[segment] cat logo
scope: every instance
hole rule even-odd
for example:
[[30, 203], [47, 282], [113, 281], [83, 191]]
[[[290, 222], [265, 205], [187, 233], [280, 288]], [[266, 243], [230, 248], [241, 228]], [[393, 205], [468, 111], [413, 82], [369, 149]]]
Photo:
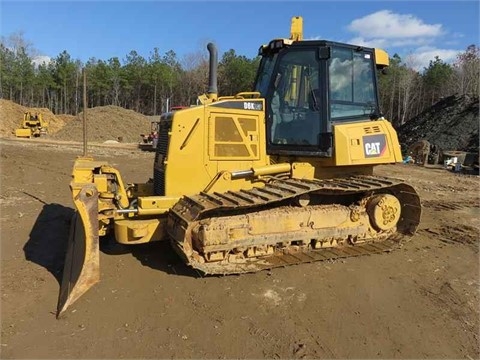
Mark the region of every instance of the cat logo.
[[379, 157], [385, 155], [386, 147], [386, 138], [384, 134], [377, 135], [365, 136], [363, 138], [364, 150], [364, 154], [366, 158], [375, 157]]
[[380, 153], [380, 142], [377, 142], [373, 143], [366, 143], [365, 146], [365, 151], [366, 155], [379, 155]]

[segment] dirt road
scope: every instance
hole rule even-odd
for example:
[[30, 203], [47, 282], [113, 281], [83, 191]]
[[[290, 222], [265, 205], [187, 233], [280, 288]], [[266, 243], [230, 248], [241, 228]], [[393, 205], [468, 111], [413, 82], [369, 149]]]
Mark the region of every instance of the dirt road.
[[[423, 212], [419, 233], [402, 248], [392, 253], [301, 265], [241, 276], [203, 277], [185, 266], [166, 244], [158, 243], [135, 247], [105, 246], [101, 254], [101, 282], [71, 307], [64, 318], [55, 320], [55, 312], [70, 217], [74, 211], [68, 186], [74, 157], [81, 153], [81, 145], [54, 144], [0, 140], [1, 192], [1, 358], [479, 358], [479, 242], [480, 214], [479, 177], [452, 174], [442, 169], [430, 169], [409, 165], [381, 166], [375, 171], [379, 174], [404, 179], [415, 187], [422, 198]], [[94, 147], [95, 158], [106, 160], [118, 168], [128, 182], [144, 182], [151, 176], [153, 155], [129, 148]]]

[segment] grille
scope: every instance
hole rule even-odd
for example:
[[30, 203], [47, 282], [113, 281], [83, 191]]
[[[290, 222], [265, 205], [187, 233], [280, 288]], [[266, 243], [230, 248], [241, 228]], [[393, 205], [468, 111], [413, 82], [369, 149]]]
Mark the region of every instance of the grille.
[[[160, 122], [159, 133], [159, 137], [156, 150], [154, 168], [154, 191], [155, 195], [161, 196], [165, 196], [165, 169], [163, 161], [167, 157], [168, 145], [169, 138], [168, 134], [171, 128], [172, 121], [165, 120]], [[158, 162], [160, 158], [162, 162], [160, 165]]]
[[378, 133], [381, 132], [380, 127], [378, 126], [367, 126], [369, 127], [364, 127], [364, 130], [366, 134]]
[[166, 195], [165, 194], [165, 171], [161, 170], [154, 169], [154, 191], [155, 195], [162, 196]]

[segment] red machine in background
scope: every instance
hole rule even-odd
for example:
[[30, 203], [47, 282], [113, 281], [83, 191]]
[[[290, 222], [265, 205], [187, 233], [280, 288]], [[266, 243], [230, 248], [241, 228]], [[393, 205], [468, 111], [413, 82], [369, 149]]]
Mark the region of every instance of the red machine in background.
[[[146, 151], [155, 151], [157, 145], [159, 133], [159, 128], [160, 120], [152, 121], [150, 125], [151, 125], [150, 132], [147, 134], [140, 134], [142, 140], [138, 145], [141, 150]], [[169, 112], [172, 112], [186, 108], [186, 106], [172, 106]]]

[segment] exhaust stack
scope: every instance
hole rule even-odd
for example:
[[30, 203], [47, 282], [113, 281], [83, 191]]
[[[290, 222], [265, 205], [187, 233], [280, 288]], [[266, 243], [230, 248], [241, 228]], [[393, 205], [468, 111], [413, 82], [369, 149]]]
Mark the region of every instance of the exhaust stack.
[[207, 94], [208, 98], [216, 102], [218, 94], [217, 83], [218, 79], [217, 75], [217, 71], [218, 55], [216, 46], [212, 43], [208, 43], [207, 48], [210, 54], [209, 65], [209, 86]]

